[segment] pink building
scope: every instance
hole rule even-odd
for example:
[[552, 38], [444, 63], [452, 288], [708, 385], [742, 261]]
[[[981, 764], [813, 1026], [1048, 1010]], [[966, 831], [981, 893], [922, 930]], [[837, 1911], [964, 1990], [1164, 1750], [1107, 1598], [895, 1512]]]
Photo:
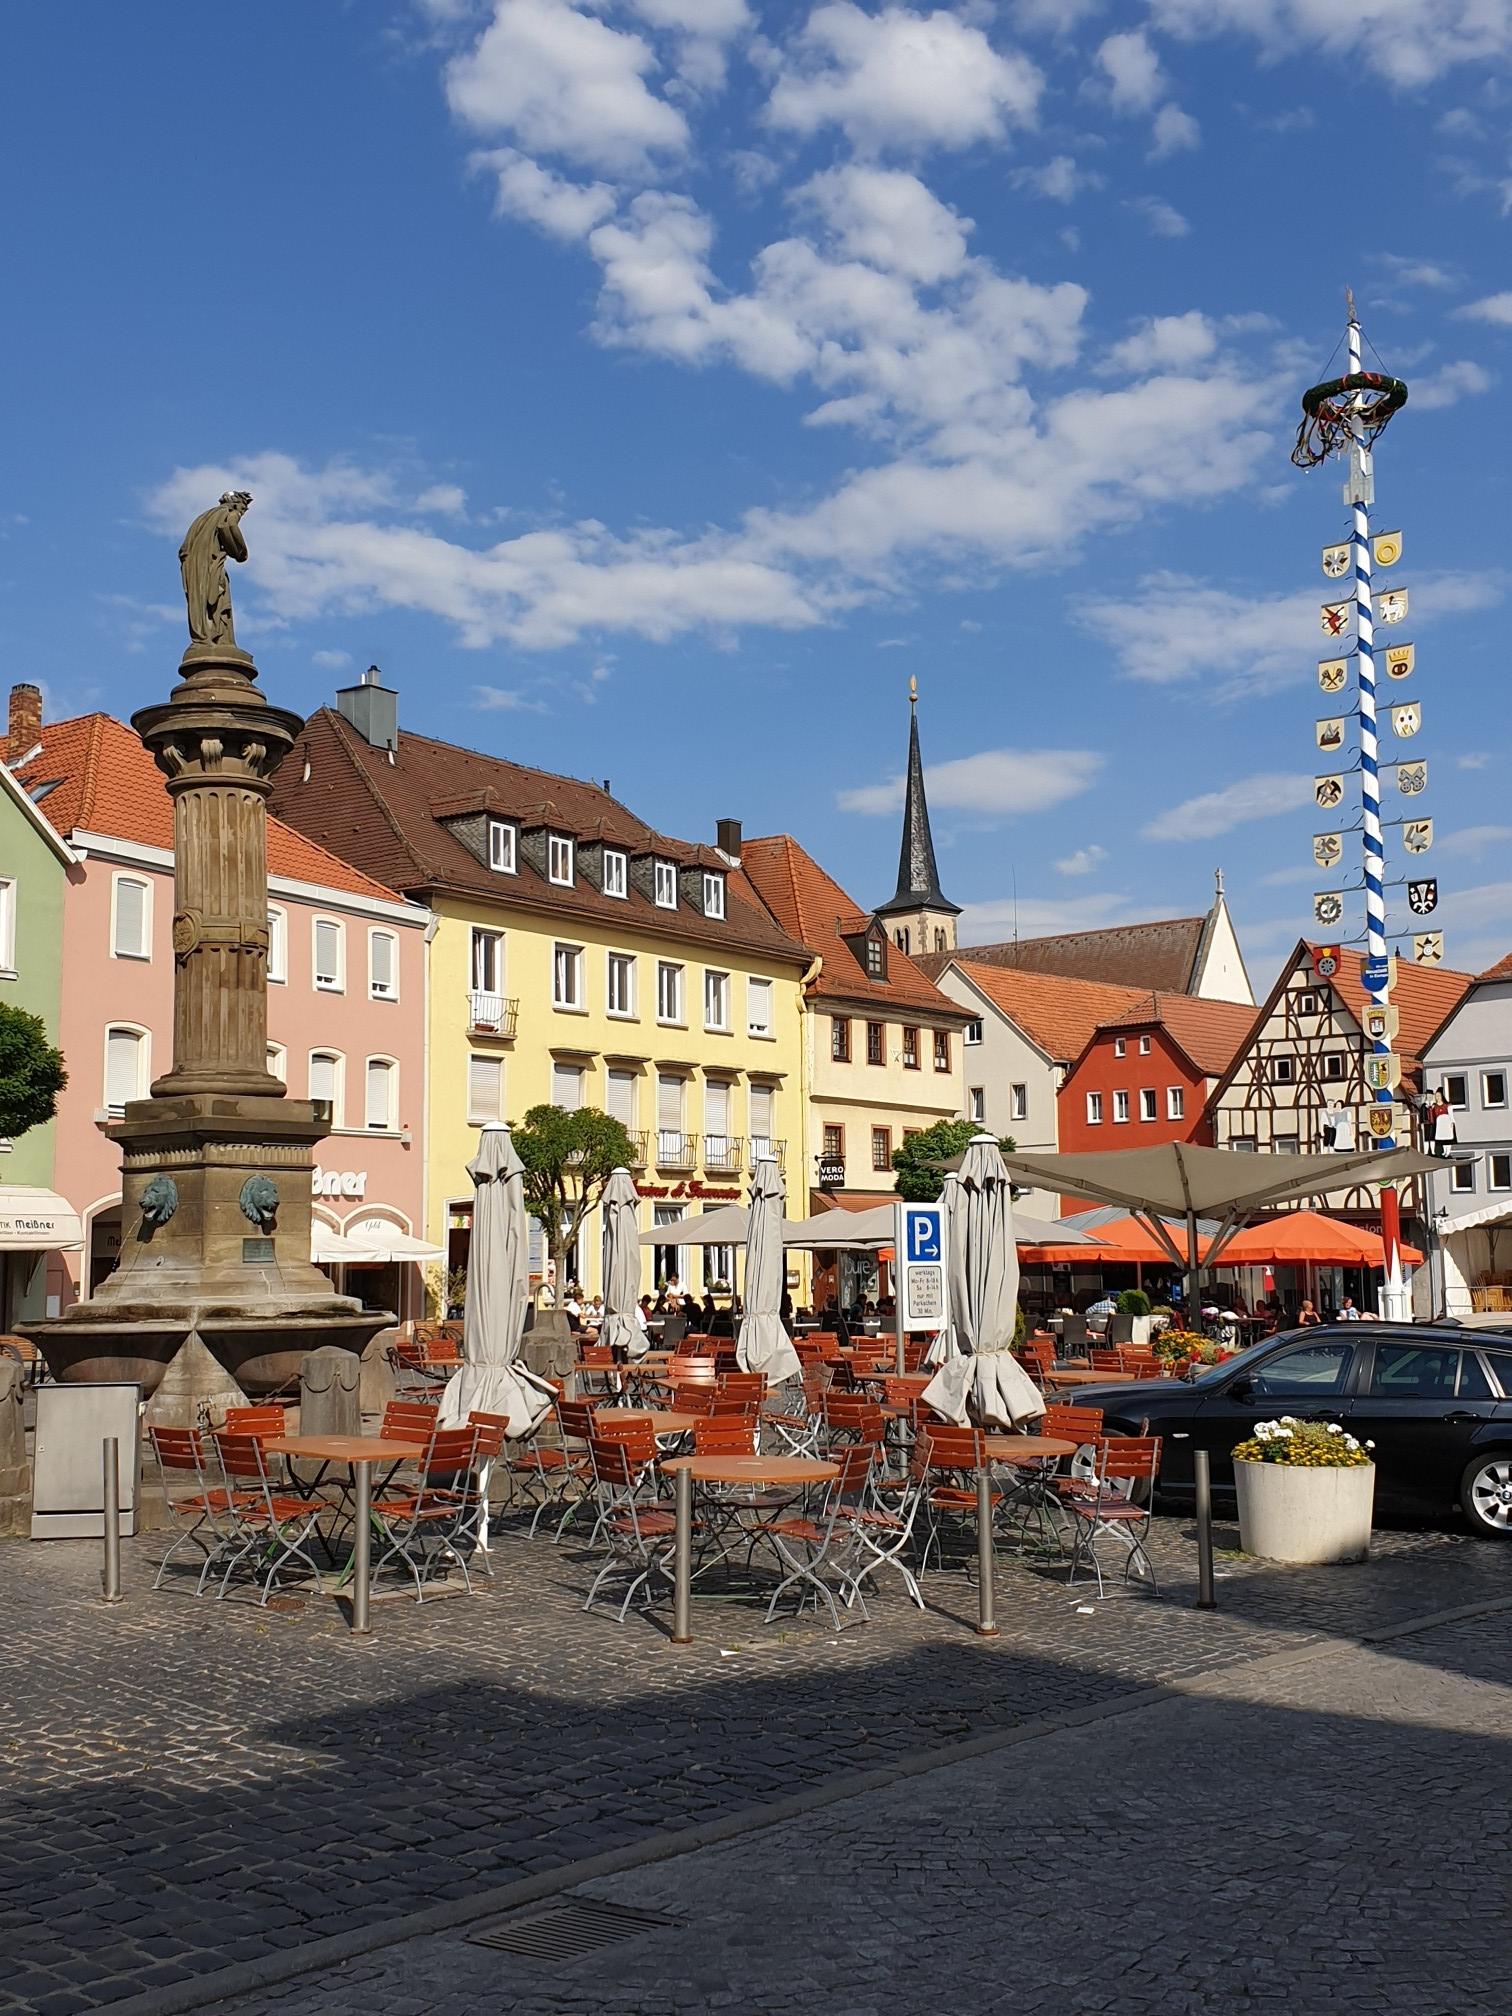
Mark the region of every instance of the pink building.
[[[269, 1064], [292, 1094], [328, 1103], [331, 1132], [316, 1150], [316, 1258], [346, 1292], [407, 1317], [423, 1310], [421, 1266], [442, 1257], [416, 1235], [424, 1227], [425, 967], [429, 915], [275, 820], [269, 819]], [[107, 715], [93, 714], [43, 728], [39, 748], [17, 773], [35, 803], [78, 854], [63, 903], [60, 1041], [70, 1076], [56, 1122], [55, 1187], [79, 1211], [85, 1251], [69, 1257], [62, 1301], [90, 1294], [115, 1263], [120, 1241], [119, 1153], [104, 1130], [128, 1100], [144, 1097], [172, 1059], [172, 809], [163, 778], [133, 732]]]

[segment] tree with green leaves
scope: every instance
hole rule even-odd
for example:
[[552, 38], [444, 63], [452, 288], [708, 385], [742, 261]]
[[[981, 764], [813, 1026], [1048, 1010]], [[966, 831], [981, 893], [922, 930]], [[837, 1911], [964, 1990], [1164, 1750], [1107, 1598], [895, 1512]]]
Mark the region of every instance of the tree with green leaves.
[[[908, 1136], [892, 1154], [892, 1165], [897, 1175], [897, 1191], [904, 1201], [922, 1203], [935, 1201], [941, 1194], [947, 1164], [962, 1154], [975, 1136], [983, 1130], [978, 1123], [962, 1119], [940, 1121], [933, 1126]], [[1003, 1137], [998, 1144], [1003, 1153], [1012, 1152], [1016, 1145], [1012, 1137]]]
[[14, 1139], [54, 1117], [58, 1097], [68, 1082], [62, 1053], [50, 1043], [45, 1024], [39, 1016], [9, 1005], [0, 1004], [0, 1137]]
[[539, 1105], [530, 1109], [513, 1131], [513, 1141], [524, 1167], [524, 1195], [527, 1211], [540, 1223], [554, 1265], [559, 1296], [566, 1286], [566, 1259], [585, 1222], [599, 1203], [614, 1168], [632, 1166], [634, 1150], [623, 1124], [592, 1107], [569, 1111], [554, 1105]]

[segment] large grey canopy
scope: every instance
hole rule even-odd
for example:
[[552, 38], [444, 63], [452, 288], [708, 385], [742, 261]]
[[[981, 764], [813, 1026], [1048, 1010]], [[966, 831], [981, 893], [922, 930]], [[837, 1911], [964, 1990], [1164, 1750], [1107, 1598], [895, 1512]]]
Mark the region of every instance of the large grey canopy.
[[771, 1386], [799, 1372], [799, 1360], [781, 1322], [780, 1308], [785, 1278], [785, 1257], [782, 1237], [783, 1185], [775, 1160], [758, 1160], [750, 1193], [750, 1226], [747, 1244], [744, 1310], [737, 1341], [736, 1360], [743, 1370], [763, 1372]]
[[944, 1362], [922, 1396], [925, 1403], [946, 1419], [963, 1426], [973, 1418], [985, 1427], [1010, 1428], [1045, 1411], [1041, 1393], [1011, 1354], [1016, 1323], [1019, 1268], [1014, 1238], [1010, 1179], [995, 1137], [985, 1133], [974, 1136], [960, 1164], [958, 1192], [950, 1207], [947, 1270], [954, 1340], [963, 1353]]
[[491, 1122], [483, 1127], [477, 1156], [467, 1167], [474, 1184], [474, 1201], [464, 1318], [463, 1350], [466, 1363], [449, 1379], [439, 1407], [442, 1426], [461, 1426], [474, 1411], [506, 1416], [511, 1436], [525, 1435], [550, 1408], [553, 1390], [518, 1361], [528, 1290], [528, 1224], [523, 1195], [523, 1167], [506, 1124]]
[[625, 1168], [614, 1169], [602, 1197], [603, 1237], [603, 1282], [605, 1314], [599, 1333], [599, 1343], [622, 1347], [631, 1356], [640, 1356], [647, 1350], [647, 1335], [635, 1315], [640, 1286], [641, 1260], [638, 1222], [639, 1198], [632, 1178]]

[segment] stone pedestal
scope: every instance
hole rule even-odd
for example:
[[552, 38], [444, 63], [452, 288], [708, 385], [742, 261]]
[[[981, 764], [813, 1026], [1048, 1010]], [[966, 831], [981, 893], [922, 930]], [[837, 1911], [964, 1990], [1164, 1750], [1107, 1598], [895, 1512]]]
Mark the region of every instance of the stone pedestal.
[[362, 1429], [359, 1396], [361, 1363], [350, 1351], [324, 1345], [306, 1356], [300, 1368], [300, 1435], [359, 1435]]
[[0, 1537], [15, 1537], [30, 1533], [31, 1487], [30, 1467], [26, 1459], [23, 1413], [24, 1367], [13, 1359], [0, 1357]]

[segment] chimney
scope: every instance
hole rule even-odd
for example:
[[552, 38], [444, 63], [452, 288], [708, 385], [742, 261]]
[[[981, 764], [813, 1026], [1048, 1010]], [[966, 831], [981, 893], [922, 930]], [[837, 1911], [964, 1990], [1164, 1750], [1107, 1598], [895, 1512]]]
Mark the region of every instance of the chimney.
[[383, 686], [379, 668], [375, 665], [368, 668], [357, 685], [339, 690], [336, 699], [338, 713], [352, 724], [371, 746], [393, 752], [397, 747], [397, 692]]
[[737, 865], [740, 861], [742, 842], [742, 825], [740, 820], [732, 818], [720, 818], [716, 824], [716, 844], [719, 850]]
[[43, 722], [41, 689], [31, 683], [20, 683], [10, 688], [8, 730], [4, 756], [8, 762], [14, 764], [29, 753], [41, 741]]

